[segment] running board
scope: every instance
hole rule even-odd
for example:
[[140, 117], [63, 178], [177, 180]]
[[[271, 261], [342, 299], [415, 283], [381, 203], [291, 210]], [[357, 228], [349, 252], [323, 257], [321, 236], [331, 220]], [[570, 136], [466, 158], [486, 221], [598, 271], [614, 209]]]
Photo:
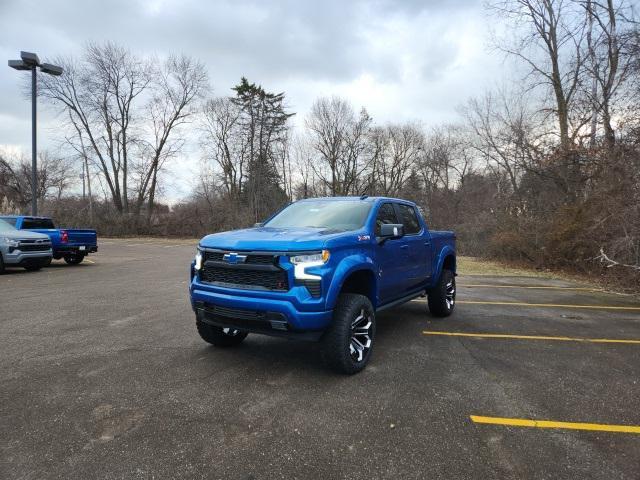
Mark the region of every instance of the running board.
[[425, 289], [401, 298], [389, 303], [382, 306], [376, 309], [376, 313], [383, 311], [387, 309], [395, 307], [408, 302], [418, 297], [424, 296], [426, 294]]

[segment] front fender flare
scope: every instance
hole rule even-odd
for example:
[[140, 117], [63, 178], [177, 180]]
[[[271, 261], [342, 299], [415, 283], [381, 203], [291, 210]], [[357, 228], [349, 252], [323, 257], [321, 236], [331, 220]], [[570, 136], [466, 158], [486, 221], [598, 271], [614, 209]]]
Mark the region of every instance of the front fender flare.
[[377, 292], [377, 286], [376, 281], [377, 277], [375, 265], [372, 258], [367, 255], [361, 254], [354, 254], [342, 259], [335, 270], [329, 287], [327, 292], [326, 303], [327, 310], [332, 310], [336, 305], [340, 292], [345, 281], [351, 274], [362, 270], [371, 272], [374, 279], [374, 283], [371, 287], [371, 294], [370, 298], [375, 307]]

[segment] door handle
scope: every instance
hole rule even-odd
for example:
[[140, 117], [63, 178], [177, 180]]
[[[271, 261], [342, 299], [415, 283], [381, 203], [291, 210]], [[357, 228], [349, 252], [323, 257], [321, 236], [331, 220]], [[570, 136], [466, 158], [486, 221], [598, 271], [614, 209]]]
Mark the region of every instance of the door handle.
[[409, 245], [408, 245], [404, 244], [406, 245], [401, 245], [400, 248], [403, 249], [408, 249], [409, 247]]
[[426, 241], [425, 240], [424, 245], [429, 246], [431, 245], [431, 242], [430, 241]]

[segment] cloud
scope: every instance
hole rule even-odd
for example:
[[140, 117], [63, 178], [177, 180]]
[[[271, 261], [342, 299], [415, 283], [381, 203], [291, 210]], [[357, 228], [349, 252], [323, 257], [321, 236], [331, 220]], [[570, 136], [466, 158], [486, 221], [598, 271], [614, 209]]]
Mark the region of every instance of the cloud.
[[[142, 54], [167, 55], [172, 52], [185, 52], [203, 61], [207, 66], [216, 95], [227, 95], [242, 75], [272, 91], [285, 91], [300, 124], [315, 96], [336, 94], [347, 96], [357, 107], [366, 106], [377, 121], [416, 120], [429, 124], [454, 119], [456, 105], [490, 85], [499, 72], [498, 63], [483, 48], [485, 27], [480, 0], [437, 1], [433, 0], [327, 0], [322, 2], [294, 0], [269, 1], [249, 0], [87, 0], [80, 2], [69, 0], [5, 0], [0, 3], [0, 54], [6, 59], [17, 57], [20, 50], [34, 50], [44, 59], [71, 54], [77, 55], [88, 42], [114, 41]], [[29, 149], [28, 102], [20, 92], [22, 74], [6, 68], [0, 78], [0, 145], [19, 144]], [[52, 146], [55, 130], [52, 112], [42, 111], [40, 146]]]

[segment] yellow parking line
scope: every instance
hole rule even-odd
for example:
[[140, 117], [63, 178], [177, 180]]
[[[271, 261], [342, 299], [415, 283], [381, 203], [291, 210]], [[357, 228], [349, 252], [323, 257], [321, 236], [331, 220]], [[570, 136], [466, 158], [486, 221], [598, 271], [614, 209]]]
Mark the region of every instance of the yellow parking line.
[[95, 261], [87, 259], [85, 259], [84, 262], [87, 263], [91, 264], [95, 264]]
[[461, 337], [484, 338], [509, 339], [530, 340], [562, 341], [571, 342], [602, 343], [629, 344], [640, 344], [640, 340], [628, 339], [614, 339], [592, 338], [581, 338], [571, 337], [549, 336], [525, 335], [498, 334], [480, 333], [445, 332], [437, 331], [423, 331], [423, 335], [450, 336]]
[[503, 285], [481, 284], [460, 284], [460, 282], [457, 286], [467, 288], [490, 288], [513, 289], [536, 289], [557, 290], [578, 291], [601, 292], [605, 290], [599, 289], [591, 287], [566, 287], [552, 286], [530, 285]]
[[640, 306], [619, 306], [597, 305], [584, 305], [562, 304], [533, 303], [515, 302], [484, 301], [470, 301], [460, 300], [456, 302], [460, 304], [483, 305], [496, 305], [511, 306], [534, 307], [572, 308], [581, 309], [600, 309], [617, 310], [640, 311]]
[[640, 426], [615, 425], [605, 424], [584, 423], [574, 422], [564, 422], [544, 420], [517, 419], [513, 418], [489, 417], [471, 415], [470, 418], [474, 423], [524, 427], [543, 428], [566, 429], [594, 431], [602, 431], [611, 432], [640, 434]]

